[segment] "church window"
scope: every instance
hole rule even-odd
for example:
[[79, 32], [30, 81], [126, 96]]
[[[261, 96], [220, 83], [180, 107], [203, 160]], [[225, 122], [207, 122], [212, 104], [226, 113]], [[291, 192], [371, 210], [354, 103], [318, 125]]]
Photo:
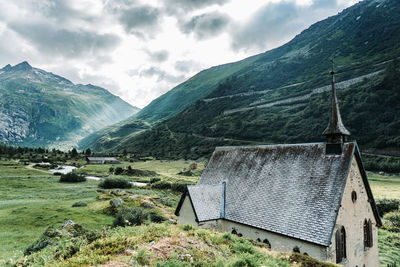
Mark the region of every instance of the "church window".
[[266, 245], [270, 250], [271, 246], [271, 245], [268, 239], [264, 239], [263, 241], [264, 245], [265, 243]]
[[352, 191], [351, 196], [352, 202], [355, 203], [357, 199], [357, 195], [355, 191]]
[[346, 234], [345, 229], [343, 226], [337, 230], [336, 233], [335, 237], [336, 241], [336, 263], [339, 263], [343, 261], [346, 257]]
[[372, 222], [369, 218], [368, 222], [366, 218], [364, 221], [364, 247], [365, 249], [369, 248], [373, 246], [372, 228]]

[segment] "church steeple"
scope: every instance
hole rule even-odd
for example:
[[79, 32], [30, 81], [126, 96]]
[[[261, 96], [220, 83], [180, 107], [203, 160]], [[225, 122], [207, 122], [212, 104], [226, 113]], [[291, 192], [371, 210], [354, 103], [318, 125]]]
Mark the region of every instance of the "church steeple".
[[331, 103], [329, 123], [328, 126], [323, 133], [327, 139], [327, 143], [332, 144], [342, 143], [346, 141], [350, 133], [343, 124], [340, 113], [337, 99], [336, 95], [335, 84], [334, 76], [335, 72], [333, 68], [333, 60], [331, 60], [332, 64], [332, 70], [330, 73], [332, 77], [332, 90]]

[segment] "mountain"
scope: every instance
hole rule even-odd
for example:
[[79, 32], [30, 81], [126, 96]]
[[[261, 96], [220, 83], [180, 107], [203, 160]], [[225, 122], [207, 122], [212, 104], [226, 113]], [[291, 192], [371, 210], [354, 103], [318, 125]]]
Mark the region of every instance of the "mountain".
[[[330, 59], [334, 58], [338, 91], [345, 125], [359, 142], [362, 148], [392, 150], [399, 150], [399, 87], [400, 81], [396, 78], [399, 73], [397, 59], [400, 55], [400, 2], [396, 0], [364, 0], [336, 15], [314, 24], [283, 46], [238, 62], [212, 68], [200, 73], [156, 100], [139, 112], [136, 118], [149, 121], [164, 120], [146, 131], [126, 137], [120, 136], [121, 143], [109, 146], [104, 139], [94, 139], [90, 145], [107, 148], [103, 151], [117, 152], [123, 149], [136, 153], [170, 157], [195, 157], [209, 155], [217, 145], [264, 143], [286, 143], [323, 141], [321, 134], [328, 122], [330, 71], [331, 66]], [[177, 104], [176, 100], [183, 102], [192, 91], [197, 91], [197, 96], [184, 103]]]
[[62, 77], [31, 66], [26, 61], [14, 66], [8, 65], [0, 70], [0, 142], [29, 146], [52, 146], [61, 148], [65, 147], [69, 148], [77, 143], [79, 139], [99, 129], [122, 120], [138, 112], [138, 108], [132, 106], [103, 88], [92, 85], [74, 84], [70, 81]]

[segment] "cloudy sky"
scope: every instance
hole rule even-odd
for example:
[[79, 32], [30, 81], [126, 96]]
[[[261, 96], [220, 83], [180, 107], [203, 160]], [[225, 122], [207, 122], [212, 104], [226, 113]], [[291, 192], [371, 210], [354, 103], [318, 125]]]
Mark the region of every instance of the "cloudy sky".
[[39, 0], [0, 0], [0, 66], [27, 61], [33, 66], [61, 75], [75, 83], [94, 84], [105, 88], [132, 104], [141, 108], [157, 97], [189, 78], [201, 70], [212, 66], [239, 60], [281, 45], [315, 22], [337, 13], [358, 1], [355, 0]]

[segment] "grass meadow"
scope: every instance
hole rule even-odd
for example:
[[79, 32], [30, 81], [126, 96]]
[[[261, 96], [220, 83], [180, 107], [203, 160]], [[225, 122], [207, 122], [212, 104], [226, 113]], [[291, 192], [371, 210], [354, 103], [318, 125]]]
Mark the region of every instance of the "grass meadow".
[[[20, 258], [25, 248], [32, 243], [51, 225], [60, 225], [67, 220], [72, 220], [88, 229], [97, 230], [111, 226], [115, 218], [102, 212], [109, 205], [107, 201], [102, 201], [97, 199], [98, 182], [89, 180], [82, 183], [59, 183], [59, 176], [54, 176], [42, 170], [28, 169], [26, 165], [16, 161], [0, 160], [0, 265], [10, 258]], [[192, 177], [177, 174], [194, 162], [187, 161], [171, 161], [151, 160], [143, 162], [123, 162], [122, 164], [88, 165], [76, 170], [78, 173], [106, 177], [122, 177], [135, 181], [149, 182], [150, 177], [139, 177], [113, 174], [108, 169], [119, 167], [125, 168], [129, 166], [134, 169], [155, 171], [157, 177], [170, 182], [195, 183], [205, 166], [205, 162], [197, 162], [197, 169], [192, 172]], [[386, 175], [368, 172], [369, 181], [376, 199], [387, 198], [393, 198], [400, 199], [400, 175]], [[379, 234], [380, 257], [386, 267], [386, 263], [400, 261], [400, 234], [381, 229]], [[157, 196], [170, 204], [174, 208], [179, 200], [181, 194], [166, 190], [153, 190], [146, 188], [134, 188], [125, 191], [139, 195]], [[89, 205], [85, 207], [72, 207], [73, 202], [84, 201]]]

